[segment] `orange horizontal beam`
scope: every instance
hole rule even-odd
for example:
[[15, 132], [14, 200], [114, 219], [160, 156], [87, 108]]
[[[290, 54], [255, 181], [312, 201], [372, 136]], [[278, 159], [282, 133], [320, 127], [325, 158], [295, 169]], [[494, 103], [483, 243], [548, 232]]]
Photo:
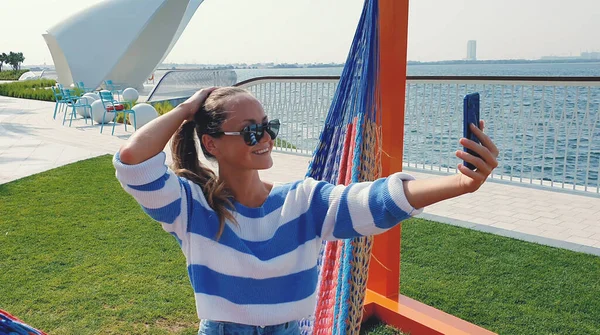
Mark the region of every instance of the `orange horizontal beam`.
[[374, 317], [386, 323], [412, 335], [466, 335], [470, 334], [491, 335], [497, 335], [495, 333], [434, 308], [402, 295], [399, 296], [398, 300], [392, 300], [371, 290], [367, 290], [365, 299], [364, 320]]

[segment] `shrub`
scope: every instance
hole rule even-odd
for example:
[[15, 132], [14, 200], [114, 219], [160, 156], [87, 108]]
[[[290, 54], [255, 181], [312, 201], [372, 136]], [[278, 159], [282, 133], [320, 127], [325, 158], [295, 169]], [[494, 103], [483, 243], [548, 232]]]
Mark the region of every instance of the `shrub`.
[[163, 115], [170, 111], [174, 109], [174, 105], [173, 107], [170, 102], [166, 101], [165, 101], [154, 104], [153, 103], [154, 108], [155, 108], [159, 115]]
[[57, 83], [53, 80], [43, 79], [41, 80], [31, 80], [19, 82], [0, 84], [0, 95], [17, 98], [29, 99], [47, 101], [55, 101], [53, 93], [49, 88]]
[[27, 69], [23, 69], [25, 70], [21, 70], [13, 71], [14, 70], [8, 71], [4, 71], [0, 72], [0, 80], [18, 80], [22, 74], [23, 74], [30, 71]]

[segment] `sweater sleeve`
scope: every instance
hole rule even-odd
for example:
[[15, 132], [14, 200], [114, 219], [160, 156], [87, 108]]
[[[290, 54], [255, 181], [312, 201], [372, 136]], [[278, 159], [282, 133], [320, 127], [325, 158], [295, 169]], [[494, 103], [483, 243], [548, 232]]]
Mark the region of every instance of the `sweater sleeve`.
[[121, 163], [118, 151], [113, 158], [113, 164], [116, 170], [116, 176], [125, 191], [133, 197], [150, 217], [162, 224], [163, 229], [173, 235], [181, 246], [186, 240], [188, 209], [191, 197], [191, 191], [187, 180], [179, 177], [165, 165], [166, 154], [162, 152], [139, 164], [129, 165]]
[[307, 194], [310, 203], [312, 218], [317, 226], [317, 232], [321, 232], [321, 238], [325, 240], [332, 240], [343, 239], [380, 234], [388, 230], [404, 220], [421, 213], [424, 209], [416, 209], [411, 206], [404, 193], [403, 182], [407, 180], [411, 180], [415, 178], [405, 173], [396, 173], [386, 178], [382, 178], [372, 182], [353, 183], [347, 186], [341, 185], [333, 185], [325, 182], [308, 179], [304, 181], [302, 187]]

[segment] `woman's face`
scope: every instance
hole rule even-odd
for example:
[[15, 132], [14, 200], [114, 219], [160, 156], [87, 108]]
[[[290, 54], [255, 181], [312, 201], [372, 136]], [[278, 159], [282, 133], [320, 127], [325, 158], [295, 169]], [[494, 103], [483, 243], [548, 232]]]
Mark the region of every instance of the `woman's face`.
[[[214, 150], [213, 154], [218, 162], [220, 169], [224, 168], [228, 168], [244, 170], [257, 170], [270, 168], [273, 164], [271, 153], [274, 143], [270, 135], [265, 131], [263, 136], [253, 147], [246, 144], [243, 135], [223, 135], [217, 138], [211, 138], [214, 143], [210, 144]], [[269, 121], [260, 102], [252, 96], [248, 94], [238, 94], [228, 99], [224, 106], [227, 117], [221, 127], [221, 131], [226, 132], [240, 132], [247, 126], [254, 124], [265, 124]]]

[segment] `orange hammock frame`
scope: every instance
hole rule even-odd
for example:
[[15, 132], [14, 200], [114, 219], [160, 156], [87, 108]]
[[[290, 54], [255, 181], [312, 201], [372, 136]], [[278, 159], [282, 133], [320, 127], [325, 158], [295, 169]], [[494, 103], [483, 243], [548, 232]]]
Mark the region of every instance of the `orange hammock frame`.
[[[390, 325], [412, 334], [494, 334], [494, 333], [414, 300], [400, 294], [400, 272], [401, 224], [393, 229], [375, 237], [372, 252], [373, 258], [370, 264], [363, 320], [374, 317]], [[406, 83], [409, 0], [379, 0], [380, 53], [379, 88], [381, 95], [382, 127], [382, 175], [387, 176], [392, 173], [402, 171], [405, 97]]]

